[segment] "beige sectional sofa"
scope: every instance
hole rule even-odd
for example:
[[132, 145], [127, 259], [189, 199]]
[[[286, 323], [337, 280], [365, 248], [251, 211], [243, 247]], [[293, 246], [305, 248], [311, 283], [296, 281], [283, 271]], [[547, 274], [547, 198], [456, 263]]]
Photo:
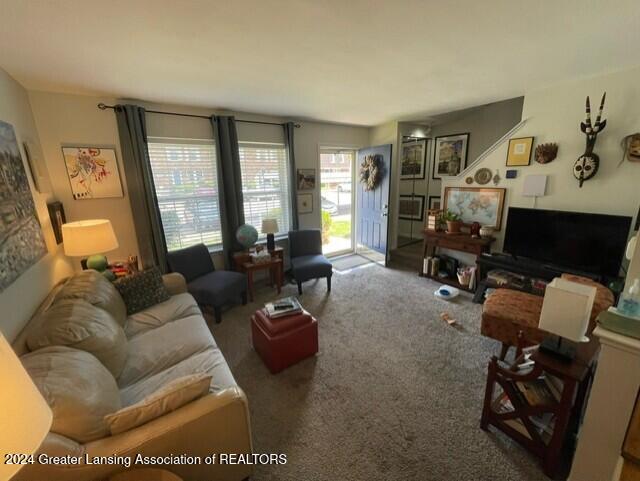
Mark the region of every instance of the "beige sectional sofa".
[[[170, 455], [200, 457], [201, 464], [174, 464], [161, 467], [191, 481], [241, 480], [251, 476], [251, 464], [205, 464], [206, 456], [223, 453], [250, 454], [252, 450], [250, 425], [246, 397], [235, 381], [193, 297], [187, 293], [184, 281], [178, 273], [163, 277], [171, 298], [127, 317], [124, 302], [112, 284], [96, 271], [83, 271], [55, 288], [14, 343], [14, 348], [49, 402], [55, 404], [50, 398], [56, 396], [65, 398], [54, 407], [53, 425], [39, 452], [52, 456], [72, 456], [80, 459], [110, 458], [118, 464], [49, 465], [37, 463], [27, 466], [16, 476], [15, 480], [44, 480], [79, 481], [103, 479], [126, 468], [117, 461], [126, 458], [134, 460], [137, 455], [159, 457]], [[166, 411], [159, 417], [117, 434], [104, 420], [105, 413], [141, 403], [152, 394], [194, 374], [212, 378], [204, 386], [204, 394], [174, 410], [161, 403], [155, 406]], [[130, 468], [142, 468], [146, 466], [134, 465]]]

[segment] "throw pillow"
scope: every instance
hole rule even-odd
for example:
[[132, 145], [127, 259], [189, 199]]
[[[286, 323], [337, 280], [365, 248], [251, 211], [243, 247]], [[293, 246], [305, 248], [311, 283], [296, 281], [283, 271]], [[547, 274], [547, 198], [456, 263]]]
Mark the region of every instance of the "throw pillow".
[[143, 271], [117, 280], [113, 283], [122, 297], [126, 306], [127, 314], [131, 315], [164, 301], [170, 298], [169, 293], [163, 283], [161, 273], [157, 267], [153, 267]]
[[199, 373], [178, 378], [168, 383], [139, 402], [124, 408], [114, 413], [105, 416], [105, 421], [109, 428], [112, 436], [137, 427], [175, 410], [192, 401], [206, 395], [209, 391], [212, 376], [203, 373]]
[[34, 351], [41, 348], [58, 345], [71, 347], [91, 353], [117, 378], [123, 370], [127, 355], [127, 340], [123, 329], [108, 312], [80, 299], [62, 299], [34, 319], [34, 327], [30, 329], [27, 338], [27, 344], [30, 350]]
[[37, 350], [21, 357], [22, 364], [53, 412], [51, 431], [83, 443], [109, 436], [109, 429], [103, 417], [117, 411], [121, 408], [120, 394], [114, 377], [91, 353], [62, 346], [54, 346]]

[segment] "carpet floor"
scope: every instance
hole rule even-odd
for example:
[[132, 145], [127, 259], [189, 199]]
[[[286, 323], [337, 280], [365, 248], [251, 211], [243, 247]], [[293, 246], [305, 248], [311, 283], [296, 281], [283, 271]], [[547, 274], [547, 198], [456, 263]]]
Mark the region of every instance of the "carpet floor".
[[[432, 295], [439, 285], [408, 271], [389, 269], [372, 264], [343, 274], [333, 274], [333, 292], [328, 296], [324, 280], [305, 283], [301, 302], [319, 321], [319, 354], [275, 375], [270, 374], [250, 345], [250, 314], [265, 302], [275, 298], [275, 291], [265, 285], [258, 289], [255, 303], [225, 312], [222, 324], [212, 326], [214, 337], [225, 356], [237, 381], [249, 399], [255, 453], [286, 453], [287, 465], [257, 466], [252, 481], [412, 480], [491, 481], [529, 481], [546, 479], [534, 458], [504, 435], [484, 432], [479, 427], [488, 361], [497, 349], [497, 344], [479, 334], [481, 306], [473, 304], [466, 293], [451, 302], [439, 300]], [[455, 328], [449, 326], [438, 317], [445, 310], [459, 322]], [[286, 285], [282, 295], [297, 295], [296, 286]]]

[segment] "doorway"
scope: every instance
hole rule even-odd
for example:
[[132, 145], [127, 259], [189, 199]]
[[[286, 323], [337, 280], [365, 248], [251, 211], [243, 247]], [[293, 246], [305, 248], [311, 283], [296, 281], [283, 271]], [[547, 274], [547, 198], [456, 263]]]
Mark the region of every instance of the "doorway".
[[334, 256], [352, 253], [354, 249], [354, 210], [355, 206], [354, 197], [354, 174], [355, 150], [339, 148], [320, 147], [320, 191], [323, 253], [328, 256]]

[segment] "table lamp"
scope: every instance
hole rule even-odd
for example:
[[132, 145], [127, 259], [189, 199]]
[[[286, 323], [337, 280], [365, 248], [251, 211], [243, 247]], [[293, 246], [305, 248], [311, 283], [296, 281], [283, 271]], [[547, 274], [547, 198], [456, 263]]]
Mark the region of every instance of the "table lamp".
[[548, 353], [567, 361], [574, 359], [575, 355], [575, 343], [588, 342], [589, 338], [586, 335], [596, 294], [596, 287], [570, 281], [560, 278], [556, 278], [546, 287], [539, 325], [539, 329], [549, 332], [550, 336], [546, 337], [540, 345], [540, 351]]
[[[52, 411], [34, 384], [11, 347], [0, 332], [0, 453], [17, 453], [32, 454], [36, 452], [49, 431], [52, 421]], [[19, 464], [6, 464], [0, 461], [0, 480], [8, 480], [25, 465]]]
[[62, 232], [65, 255], [72, 257], [79, 257], [90, 256], [80, 261], [83, 269], [91, 268], [101, 272], [105, 272], [108, 266], [107, 258], [102, 254], [117, 249], [119, 245], [110, 221], [105, 219], [95, 219], [91, 220], [85, 220], [62, 224]]
[[262, 232], [267, 234], [267, 249], [272, 252], [275, 248], [275, 241], [274, 234], [278, 232], [278, 226], [277, 219], [263, 219], [262, 222], [262, 229], [261, 227]]

